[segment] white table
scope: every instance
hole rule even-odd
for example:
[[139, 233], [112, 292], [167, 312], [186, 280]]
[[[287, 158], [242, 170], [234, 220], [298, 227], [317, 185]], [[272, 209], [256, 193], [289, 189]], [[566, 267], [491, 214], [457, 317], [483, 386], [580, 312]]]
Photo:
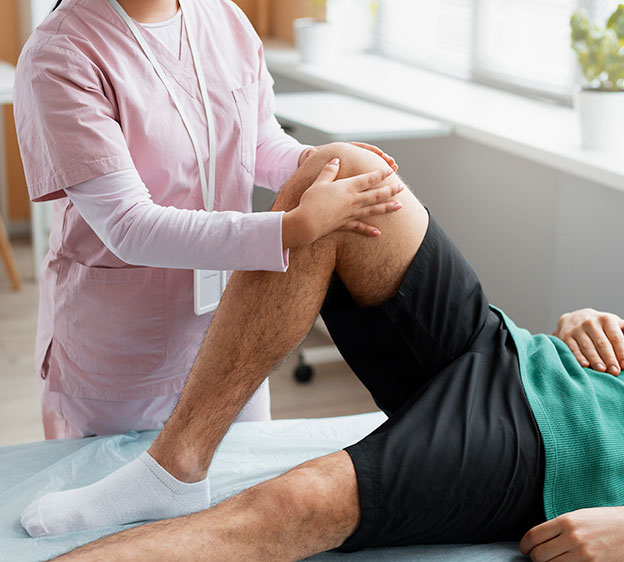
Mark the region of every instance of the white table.
[[[286, 93], [277, 95], [277, 106], [276, 117], [289, 134], [305, 144], [317, 145], [341, 141], [361, 141], [376, 144], [388, 141], [439, 138], [449, 136], [452, 131], [450, 125], [377, 104], [334, 92], [314, 91], [316, 92]], [[299, 351], [299, 365], [294, 374], [296, 379], [306, 383], [312, 376], [312, 365], [340, 361], [341, 357], [334, 345], [315, 347]], [[327, 330], [319, 317], [315, 327], [328, 334]]]
[[303, 143], [316, 144], [337, 141], [361, 141], [376, 142], [398, 140], [436, 138], [450, 135], [451, 129], [449, 125], [388, 107], [349, 96], [331, 92], [303, 92], [277, 95], [277, 109], [276, 116], [282, 125], [292, 130], [291, 134]]

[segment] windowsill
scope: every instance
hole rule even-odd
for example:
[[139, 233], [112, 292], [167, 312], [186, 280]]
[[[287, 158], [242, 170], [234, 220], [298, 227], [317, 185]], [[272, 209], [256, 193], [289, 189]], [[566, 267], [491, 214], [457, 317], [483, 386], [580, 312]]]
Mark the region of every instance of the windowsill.
[[574, 110], [426, 71], [371, 55], [359, 54], [345, 56], [323, 67], [302, 64], [298, 62], [298, 55], [292, 47], [279, 42], [269, 41], [264, 45], [267, 63], [272, 73], [306, 83], [311, 86], [349, 94], [449, 124], [457, 136], [482, 143], [535, 162], [624, 191], [624, 160], [621, 156], [583, 149], [581, 145], [578, 118]]

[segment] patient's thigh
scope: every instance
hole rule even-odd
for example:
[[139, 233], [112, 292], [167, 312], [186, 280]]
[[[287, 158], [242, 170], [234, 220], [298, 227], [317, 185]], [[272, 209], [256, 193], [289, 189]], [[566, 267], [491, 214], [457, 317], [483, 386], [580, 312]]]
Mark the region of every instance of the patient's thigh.
[[524, 394], [513, 343], [510, 337], [501, 339], [491, 353], [469, 352], [459, 357], [418, 391], [377, 430], [357, 444], [347, 449], [355, 465], [361, 497], [361, 527], [345, 546], [346, 551], [360, 548], [414, 544], [495, 542], [520, 539], [528, 529], [544, 520], [543, 501], [544, 464], [541, 437]]

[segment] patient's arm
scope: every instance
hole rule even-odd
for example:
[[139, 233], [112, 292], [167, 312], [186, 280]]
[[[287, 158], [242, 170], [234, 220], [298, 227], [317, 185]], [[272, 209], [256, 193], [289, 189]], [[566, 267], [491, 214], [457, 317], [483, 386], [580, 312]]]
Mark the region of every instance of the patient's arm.
[[613, 375], [619, 375], [624, 366], [624, 320], [616, 315], [587, 308], [562, 315], [560, 319], [554, 334], [565, 342], [569, 347], [583, 367], [590, 367], [595, 370], [603, 372], [608, 372]]
[[534, 527], [523, 538], [520, 544], [523, 553], [530, 556], [532, 562], [546, 562], [551, 560], [559, 562], [621, 562], [624, 558], [621, 547], [624, 542], [624, 507], [602, 507], [598, 508], [583, 509], [568, 513]]

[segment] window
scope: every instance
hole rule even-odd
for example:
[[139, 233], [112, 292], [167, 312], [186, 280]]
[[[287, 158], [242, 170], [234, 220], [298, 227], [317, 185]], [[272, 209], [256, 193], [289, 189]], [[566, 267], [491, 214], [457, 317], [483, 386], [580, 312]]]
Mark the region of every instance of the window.
[[564, 100], [569, 97], [579, 77], [570, 43], [569, 18], [576, 9], [585, 8], [593, 18], [603, 21], [617, 5], [618, 1], [600, 0], [378, 0], [379, 6], [373, 51], [382, 55], [450, 75], [512, 90]]
[[30, 0], [30, 6], [31, 24], [33, 29], [39, 25], [47, 16], [50, 12], [55, 3], [55, 0]]

